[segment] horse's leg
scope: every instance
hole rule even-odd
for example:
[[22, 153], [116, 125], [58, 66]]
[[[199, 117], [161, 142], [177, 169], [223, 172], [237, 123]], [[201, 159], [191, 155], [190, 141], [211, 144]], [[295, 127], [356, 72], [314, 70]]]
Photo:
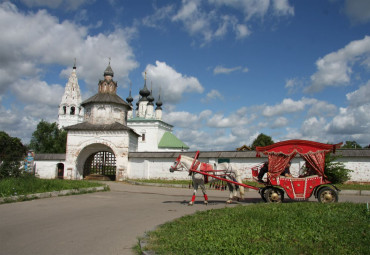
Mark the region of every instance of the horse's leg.
[[192, 198], [190, 202], [189, 201], [188, 205], [193, 205], [195, 200], [196, 194], [198, 187], [198, 181], [194, 178], [193, 177], [193, 182], [194, 188]]
[[207, 196], [205, 187], [204, 182], [201, 182], [200, 185], [201, 188], [204, 196], [204, 200], [205, 198], [204, 203], [206, 205], [208, 205], [208, 196]]
[[232, 203], [233, 196], [234, 192], [234, 185], [230, 183], [227, 183], [229, 191], [229, 199], [225, 202], [228, 204]]
[[[244, 186], [240, 186], [239, 184], [238, 188], [239, 192], [239, 201], [242, 200], [244, 200], [244, 195], [245, 193]], [[237, 182], [242, 183], [242, 179], [239, 171], [237, 169], [236, 174], [236, 178]]]

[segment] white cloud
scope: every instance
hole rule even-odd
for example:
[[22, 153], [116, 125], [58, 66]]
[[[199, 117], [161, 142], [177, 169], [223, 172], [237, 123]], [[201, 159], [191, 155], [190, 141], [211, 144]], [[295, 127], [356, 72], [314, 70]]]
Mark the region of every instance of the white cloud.
[[308, 111], [308, 116], [328, 116], [333, 117], [337, 112], [337, 108], [335, 105], [328, 103], [324, 101], [320, 101], [315, 99], [312, 99], [311, 104], [312, 105], [310, 109]]
[[[51, 15], [45, 10], [24, 13], [18, 10], [14, 4], [4, 1], [0, 6], [0, 31], [8, 31], [0, 37], [0, 74], [2, 78], [0, 82], [0, 98], [6, 98], [14, 97], [21, 102], [9, 107], [10, 100], [6, 100], [6, 108], [4, 99], [0, 108], [0, 130], [11, 130], [13, 136], [18, 131], [20, 138], [29, 138], [41, 118], [53, 122], [57, 119], [58, 104], [60, 103], [64, 85], [49, 84], [43, 80], [46, 73], [50, 71], [51, 66], [68, 66], [61, 73], [66, 79], [70, 74], [74, 58], [77, 58], [77, 70], [79, 81], [84, 80], [91, 91], [96, 91], [98, 80], [103, 77], [103, 73], [108, 63], [108, 57], [113, 57], [111, 63], [112, 67], [115, 72], [115, 80], [126, 82], [129, 72], [138, 66], [129, 43], [136, 31], [129, 28], [125, 29], [119, 28], [110, 33], [88, 36], [88, 28], [68, 21], [59, 22], [58, 18]], [[13, 121], [15, 116], [18, 118], [17, 122]], [[75, 1], [76, 5], [83, 2]], [[40, 0], [37, 4], [43, 4]]]
[[168, 5], [160, 8], [156, 8], [158, 7], [154, 6], [154, 10], [155, 10], [154, 14], [153, 14], [142, 19], [142, 23], [144, 26], [161, 29], [164, 28], [158, 24], [164, 20], [169, 19], [174, 11], [174, 6], [172, 5]]
[[330, 124], [330, 132], [336, 134], [346, 134], [362, 136], [369, 134], [370, 124], [370, 101], [368, 98], [370, 87], [370, 80], [366, 85], [362, 86], [357, 90], [353, 92], [347, 94], [347, 100], [349, 101], [349, 105], [346, 109], [345, 107], [340, 108], [339, 114], [335, 116]]
[[[229, 11], [230, 8], [237, 10], [236, 11], [244, 14], [244, 20], [248, 21], [253, 17], [262, 18], [268, 13], [269, 9], [274, 16], [290, 16], [294, 15], [294, 8], [290, 6], [287, 0], [237, 0], [233, 1], [225, 0], [210, 0], [206, 1], [196, 0], [183, 0], [181, 6], [175, 15], [172, 16], [172, 22], [181, 22], [189, 34], [193, 36], [200, 36], [203, 42], [202, 45], [205, 45], [213, 40], [225, 37], [230, 30], [235, 34], [236, 39], [241, 39], [250, 35], [252, 33], [246, 24], [242, 24], [234, 13]], [[227, 5], [228, 8], [219, 8]]]
[[272, 0], [274, 1], [266, 0], [238, 0], [234, 1], [226, 0], [208, 0], [208, 2], [213, 4], [217, 6], [222, 6], [224, 5], [235, 9], [244, 13], [245, 15], [245, 20], [248, 20], [254, 17], [258, 17], [261, 18], [265, 16], [271, 7], [272, 12], [277, 16], [294, 15], [294, 8], [290, 6], [288, 0]]
[[213, 100], [214, 100], [218, 99], [223, 100], [224, 98], [220, 92], [216, 90], [212, 90], [208, 93], [207, 94], [205, 98], [201, 100], [203, 103], [207, 103]]
[[326, 126], [326, 119], [322, 117], [319, 118], [315, 117], [310, 117], [303, 122], [302, 125], [301, 129], [303, 137], [306, 137], [306, 139], [311, 140], [318, 141], [322, 141], [322, 138], [325, 137], [327, 127]]
[[296, 112], [303, 111], [306, 104], [305, 102], [301, 100], [299, 101], [295, 101], [289, 98], [282, 100], [282, 103], [278, 104], [274, 106], [266, 106], [262, 113], [264, 116], [269, 117], [278, 115], [282, 115], [288, 113], [292, 113]]
[[59, 100], [55, 100], [56, 98], [61, 100], [64, 93], [64, 86], [59, 85], [55, 84], [51, 85], [47, 84], [46, 82], [35, 79], [31, 79], [29, 80], [18, 80], [17, 86], [13, 86], [12, 89], [13, 93], [17, 96], [18, 99], [25, 103], [30, 104], [36, 102], [40, 104], [45, 104], [49, 106], [52, 106], [57, 108], [59, 104]]
[[294, 9], [291, 5], [290, 7], [288, 0], [273, 0], [272, 3], [275, 14], [279, 16], [290, 15], [294, 16]]
[[354, 24], [355, 23], [366, 23], [370, 21], [370, 1], [366, 0], [346, 0], [345, 7], [345, 12]]
[[214, 74], [229, 74], [236, 71], [242, 70], [242, 72], [248, 72], [248, 68], [243, 68], [240, 66], [238, 66], [230, 68], [225, 67], [218, 65], [220, 66], [216, 66], [213, 71]]
[[351, 42], [343, 48], [335, 52], [333, 52], [317, 60], [316, 64], [318, 71], [311, 76], [311, 85], [305, 88], [305, 92], [316, 92], [320, 91], [329, 86], [344, 86], [349, 85], [351, 75], [353, 71], [352, 68], [355, 63], [363, 64], [370, 63], [370, 36], [365, 36], [364, 39], [353, 41]]
[[271, 128], [275, 129], [273, 128], [280, 128], [286, 126], [287, 126], [288, 122], [289, 122], [287, 118], [283, 117], [281, 117], [281, 116], [277, 118], [273, 123], [271, 127]]
[[239, 39], [244, 38], [250, 35], [251, 33], [251, 32], [248, 27], [247, 25], [243, 24], [237, 24], [234, 29], [236, 33], [236, 38]]
[[292, 94], [300, 91], [303, 87], [303, 81], [301, 79], [297, 78], [290, 78], [292, 79], [287, 79], [285, 84], [285, 88], [287, 89], [289, 94]]
[[163, 102], [172, 104], [177, 103], [181, 100], [184, 93], [202, 93], [204, 90], [203, 86], [200, 83], [197, 78], [191, 76], [189, 77], [178, 72], [170, 66], [164, 62], [156, 61], [155, 65], [148, 64], [146, 68], [147, 75], [147, 79], [153, 83], [153, 90], [161, 88], [161, 97]]
[[203, 121], [209, 118], [212, 114], [213, 113], [209, 110], [204, 110], [198, 115], [183, 111], [177, 112], [172, 112], [166, 113], [163, 117], [163, 119], [167, 122], [180, 128], [185, 128], [196, 129], [201, 127], [204, 125]]
[[91, 3], [95, 1], [87, 0], [20, 0], [29, 7], [45, 7], [54, 9], [58, 8], [62, 8], [66, 10], [77, 10], [78, 8], [86, 3]]
[[349, 102], [350, 106], [356, 107], [364, 105], [370, 103], [370, 81], [368, 81], [367, 84], [366, 84], [362, 86], [357, 90], [353, 92], [347, 94], [346, 97]]
[[[0, 5], [0, 30], [7, 31], [0, 39], [0, 72], [11, 73], [16, 75], [13, 79], [20, 77], [31, 77], [39, 76], [49, 64], [58, 64], [68, 66], [62, 73], [65, 78], [69, 76], [73, 59], [77, 58], [79, 74], [79, 79], [84, 79], [92, 90], [96, 90], [97, 81], [101, 78], [108, 63], [108, 57], [112, 57], [112, 67], [116, 74], [115, 79], [118, 80], [127, 79], [128, 73], [138, 66], [131, 48], [128, 43], [135, 31], [128, 29], [117, 29], [113, 32], [109, 34], [99, 34], [95, 36], [87, 36], [87, 28], [65, 21], [61, 23], [54, 17], [43, 10], [36, 13], [30, 13], [24, 14], [18, 11], [16, 7], [9, 3], [4, 3]], [[1, 80], [0, 87], [9, 86], [8, 82]], [[9, 31], [9, 27], [14, 28]], [[16, 74], [13, 70], [17, 70]]]

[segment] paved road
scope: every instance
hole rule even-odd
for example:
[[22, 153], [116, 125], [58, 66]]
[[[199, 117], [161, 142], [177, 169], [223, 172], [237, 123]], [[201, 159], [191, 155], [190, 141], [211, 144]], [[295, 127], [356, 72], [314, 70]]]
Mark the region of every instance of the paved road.
[[[58, 197], [8, 204], [0, 204], [0, 254], [109, 254], [132, 254], [131, 247], [137, 243], [137, 237], [141, 236], [147, 231], [153, 230], [157, 226], [173, 219], [201, 210], [221, 208], [235, 205], [225, 205], [224, 201], [227, 196], [227, 192], [209, 190], [210, 205], [205, 206], [201, 203], [201, 199], [191, 208], [184, 202], [190, 198], [192, 191], [188, 189], [141, 186], [111, 182], [111, 192], [102, 192], [73, 196]], [[340, 201], [365, 202], [370, 202], [370, 196], [340, 196]], [[258, 203], [262, 201], [256, 191], [246, 193], [247, 198], [244, 204]]]

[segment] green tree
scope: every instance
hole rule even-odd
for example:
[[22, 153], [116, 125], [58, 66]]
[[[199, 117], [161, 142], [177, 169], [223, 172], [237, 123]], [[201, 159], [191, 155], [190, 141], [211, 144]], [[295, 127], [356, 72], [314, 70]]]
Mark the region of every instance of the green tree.
[[344, 163], [336, 161], [339, 157], [340, 156], [332, 155], [331, 153], [327, 153], [325, 157], [325, 173], [328, 178], [328, 180], [335, 184], [341, 184], [349, 180], [350, 178], [350, 172], [352, 172], [352, 170], [348, 169], [345, 168]]
[[7, 177], [19, 177], [22, 173], [21, 162], [24, 158], [26, 153], [26, 147], [22, 143], [20, 139], [15, 137], [11, 137], [6, 133], [0, 130], [0, 179]]
[[352, 149], [359, 148], [363, 148], [355, 141], [345, 141], [345, 144], [340, 148], [352, 148], [350, 149], [354, 148]]
[[267, 146], [273, 144], [274, 144], [274, 142], [271, 137], [266, 135], [262, 133], [258, 135], [258, 136], [253, 142], [251, 146], [251, 147], [254, 151], [256, 147], [259, 146]]
[[41, 120], [37, 126], [36, 130], [33, 132], [31, 140], [29, 147], [37, 153], [66, 153], [66, 145], [67, 133], [65, 130], [59, 129], [57, 123], [49, 123], [43, 120]]

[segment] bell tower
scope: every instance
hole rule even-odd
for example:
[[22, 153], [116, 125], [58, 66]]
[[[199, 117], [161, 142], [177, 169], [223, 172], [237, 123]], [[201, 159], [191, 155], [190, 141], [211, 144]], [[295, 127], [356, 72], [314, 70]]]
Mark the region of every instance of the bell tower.
[[76, 59], [72, 71], [72, 72], [65, 87], [65, 91], [59, 106], [58, 117], [58, 122], [59, 128], [61, 128], [80, 123], [83, 121], [83, 109], [81, 106], [82, 100], [80, 90], [76, 73]]

